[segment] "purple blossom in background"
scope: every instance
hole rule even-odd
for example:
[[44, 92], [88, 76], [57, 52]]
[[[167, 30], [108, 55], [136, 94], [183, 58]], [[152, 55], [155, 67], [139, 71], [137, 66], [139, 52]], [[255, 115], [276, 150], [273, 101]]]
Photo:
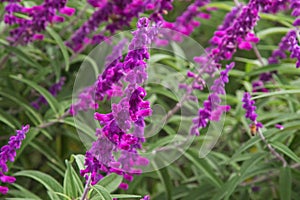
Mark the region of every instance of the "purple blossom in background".
[[284, 126], [280, 124], [276, 124], [275, 127], [276, 128], [280, 130], [283, 130], [284, 128]]
[[297, 34], [296, 30], [290, 30], [285, 37], [283, 37], [279, 45], [279, 49], [273, 51], [272, 55], [269, 59], [269, 63], [271, 64], [275, 64], [279, 63], [279, 59], [285, 59], [286, 57], [286, 51], [291, 51], [290, 58], [295, 58], [297, 59], [296, 66], [298, 69], [300, 66], [300, 48], [299, 43], [297, 39]]
[[[49, 89], [50, 94], [55, 97], [62, 88], [62, 87], [65, 83], [66, 78], [65, 77], [61, 77], [59, 81], [51, 86]], [[38, 108], [39, 110], [42, 104], [47, 105], [48, 103], [44, 96], [40, 96], [38, 99], [31, 103], [31, 104], [34, 108], [38, 110]]]
[[214, 121], [219, 121], [221, 116], [224, 112], [228, 112], [230, 110], [230, 106], [226, 105], [220, 105], [221, 101], [220, 95], [225, 95], [225, 83], [229, 83], [228, 75], [229, 71], [233, 68], [235, 63], [231, 63], [231, 64], [226, 66], [226, 69], [220, 72], [220, 77], [216, 79], [211, 87], [210, 86], [211, 93], [208, 98], [208, 99], [203, 102], [203, 108], [200, 108], [198, 112], [198, 116], [197, 117], [193, 119], [193, 125], [191, 129], [191, 134], [194, 135], [199, 135], [199, 128], [203, 128], [207, 126], [209, 120]]
[[280, 11], [281, 11], [285, 10], [289, 8], [289, 4], [291, 0], [261, 0], [260, 2], [262, 9], [262, 11], [268, 13], [272, 13], [274, 14]]
[[255, 0], [251, 0], [247, 5], [243, 7], [241, 12], [239, 16], [232, 22], [232, 26], [228, 27], [225, 31], [215, 31], [214, 41], [218, 46], [212, 50], [208, 57], [213, 59], [214, 62], [217, 63], [222, 60], [227, 60], [232, 58], [232, 56], [236, 51], [237, 47], [246, 50], [250, 50], [252, 47], [251, 43], [258, 43], [259, 39], [252, 33], [253, 29], [257, 22], [259, 18], [258, 14], [259, 10], [259, 1]]
[[[292, 30], [287, 33], [282, 39], [277, 50], [274, 50], [271, 57], [269, 59], [269, 63], [272, 64], [278, 64], [280, 59], [284, 59], [288, 56], [286, 56], [286, 51], [288, 51], [292, 54], [290, 54], [290, 58], [295, 58], [297, 59], [296, 66], [298, 69], [300, 66], [300, 47], [299, 42], [297, 38], [297, 34], [299, 34], [299, 30], [297, 28], [294, 30]], [[298, 0], [291, 0], [290, 9], [291, 7], [292, 11], [291, 15], [295, 17], [297, 17], [293, 24], [295, 26], [300, 26], [300, 1]]]
[[274, 74], [278, 73], [275, 71], [271, 71], [273, 72], [265, 72], [260, 74], [259, 79], [260, 80], [264, 82], [267, 82], [273, 80], [273, 74]]
[[[163, 22], [163, 27], [166, 28], [171, 28], [169, 29], [175, 30], [185, 35], [189, 35], [193, 32], [196, 27], [200, 26], [200, 22], [195, 19], [200, 18], [207, 19], [211, 18], [209, 13], [205, 13], [199, 10], [199, 8], [204, 6], [210, 2], [209, 0], [197, 0], [192, 4], [191, 4], [183, 14], [177, 18], [175, 22]], [[175, 38], [173, 39], [180, 40], [180, 38], [179, 38]], [[177, 35], [173, 37], [180, 37]]]
[[[12, 183], [16, 181], [15, 177], [5, 175], [6, 172], [8, 172], [8, 168], [7, 163], [8, 161], [13, 162], [14, 162], [16, 155], [16, 150], [20, 148], [22, 142], [25, 138], [26, 134], [29, 130], [29, 125], [25, 125], [27, 126], [22, 126], [22, 130], [17, 130], [15, 136], [11, 136], [7, 145], [6, 145], [1, 148], [0, 157], [0, 182], [5, 183]], [[8, 192], [8, 188], [4, 186], [0, 186], [0, 193], [5, 194]]]
[[245, 117], [251, 120], [252, 122], [253, 123], [249, 126], [255, 125], [255, 129], [262, 128], [262, 123], [258, 122], [257, 120], [257, 116], [255, 102], [254, 100], [251, 100], [251, 96], [250, 93], [246, 92], [245, 92], [242, 100], [243, 104], [243, 108], [244, 108], [246, 112]]
[[[66, 44], [75, 51], [81, 51], [85, 44], [93, 43], [94, 44], [98, 44], [106, 39], [105, 33], [108, 32], [113, 35], [117, 30], [120, 30], [125, 27], [129, 27], [132, 20], [146, 10], [151, 10], [152, 14], [150, 15], [150, 19], [157, 23], [162, 19], [162, 14], [166, 14], [168, 10], [172, 10], [172, 4], [173, 0], [160, 0], [156, 1], [150, 0], [145, 1], [139, 0], [130, 0], [122, 1], [118, 0], [106, 1], [93, 1], [88, 2], [95, 7], [95, 11], [89, 19], [72, 35], [71, 39]], [[94, 34], [103, 23], [104, 27], [99, 33]]]
[[278, 73], [275, 71], [271, 71], [273, 72], [265, 72], [260, 74], [259, 79], [260, 80], [256, 80], [252, 82], [252, 88], [253, 88], [252, 92], [269, 92], [268, 89], [265, 88], [264, 84], [268, 82], [273, 80], [273, 74]]
[[264, 83], [264, 82], [260, 80], [255, 80], [257, 81], [253, 81], [252, 84], [253, 89], [252, 92], [268, 92], [268, 89], [265, 88]]
[[150, 200], [150, 196], [148, 195], [145, 196], [141, 199], [139, 200]]
[[[8, 25], [13, 26], [17, 25], [18, 26], [10, 31], [10, 37], [7, 39], [14, 44], [26, 44], [35, 40], [42, 40], [44, 36], [40, 33], [46, 29], [47, 25], [58, 22], [64, 22], [64, 17], [56, 14], [58, 13], [70, 16], [74, 14], [75, 10], [66, 6], [67, 0], [45, 0], [41, 5], [30, 7], [32, 8], [23, 7], [21, 4], [15, 3], [17, 1], [10, 1], [5, 7], [6, 14], [4, 16], [4, 22]], [[16, 12], [20, 12], [29, 18], [20, 18], [15, 15]]]

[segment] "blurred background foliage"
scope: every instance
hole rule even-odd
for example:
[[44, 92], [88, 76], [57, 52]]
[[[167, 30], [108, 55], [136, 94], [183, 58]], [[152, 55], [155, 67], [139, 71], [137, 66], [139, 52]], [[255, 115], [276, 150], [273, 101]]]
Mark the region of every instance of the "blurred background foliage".
[[[299, 78], [300, 70], [295, 68], [294, 60], [287, 60], [277, 65], [261, 65], [253, 51], [238, 51], [233, 58], [237, 65], [230, 74], [230, 81], [226, 87], [226, 102], [233, 108], [226, 116], [224, 128], [218, 142], [210, 153], [204, 158], [199, 158], [198, 151], [205, 135], [197, 136], [192, 145], [180, 158], [165, 168], [136, 176], [126, 191], [104, 185], [105, 191], [126, 194], [150, 195], [152, 200], [169, 200], [173, 199], [188, 200], [213, 199], [283, 199], [300, 199], [300, 137], [299, 133], [300, 123]], [[0, 124], [0, 145], [3, 146], [11, 135], [23, 124], [30, 124], [32, 128], [18, 153], [17, 160], [11, 166], [11, 172], [16, 173], [17, 181], [5, 198], [34, 199], [69, 199], [61, 195], [54, 196], [55, 192], [61, 192], [73, 199], [80, 196], [83, 188], [84, 180], [79, 174], [79, 170], [82, 166], [82, 157], [73, 155], [85, 154], [86, 149], [79, 138], [71, 118], [60, 119], [71, 103], [72, 90], [76, 74], [85, 56], [92, 50], [92, 46], [87, 47], [85, 51], [77, 54], [66, 48], [63, 43], [78, 26], [84, 22], [93, 11], [88, 7], [85, 14], [70, 28], [67, 24], [76, 17], [72, 16], [65, 23], [54, 24], [48, 28], [45, 39], [23, 46], [12, 47], [5, 41], [9, 31], [2, 21], [0, 25]], [[275, 71], [273, 82], [265, 86], [271, 91], [266, 94], [256, 93], [255, 97], [259, 115], [258, 120], [264, 124], [263, 132], [267, 139], [288, 161], [289, 166], [285, 168], [272, 155], [258, 136], [251, 136], [248, 123], [241, 108], [242, 92], [252, 90], [251, 82], [259, 77], [259, 73]], [[261, 19], [254, 30], [261, 40], [257, 46], [263, 58], [267, 59], [290, 27], [291, 19], [288, 12], [274, 15], [261, 13]], [[219, 9], [213, 12], [210, 20], [201, 20], [201, 26], [194, 31], [191, 37], [206, 47], [215, 30], [222, 22], [226, 13], [234, 6], [232, 1], [214, 1], [211, 5]], [[29, 104], [41, 95], [51, 95], [40, 88], [48, 88], [62, 77], [66, 77], [66, 82], [58, 96], [53, 99], [52, 106], [44, 105], [38, 111]], [[148, 100], [156, 94], [150, 90], [161, 90], [152, 103], [160, 103], [167, 110], [176, 103], [163, 88], [152, 86], [148, 92]], [[177, 121], [171, 120], [158, 136], [148, 139], [145, 148], [150, 149], [165, 137], [172, 136], [176, 131]], [[174, 9], [166, 17], [167, 21], [172, 21], [183, 12], [191, 2], [187, 1], [174, 1]], [[69, 0], [68, 5], [80, 10], [86, 5], [85, 1], [75, 1]], [[278, 122], [285, 126], [284, 130], [273, 128]], [[109, 184], [114, 185], [119, 181], [117, 177], [112, 177]], [[199, 96], [200, 103], [206, 98], [207, 94], [203, 93]], [[187, 72], [185, 66], [177, 66], [180, 72]], [[23, 1], [29, 5], [38, 4], [38, 1]], [[172, 65], [176, 65], [175, 61], [167, 60]], [[136, 21], [128, 29], [134, 29]], [[3, 12], [3, 5], [0, 5], [0, 11]], [[70, 189], [70, 184], [75, 187]]]

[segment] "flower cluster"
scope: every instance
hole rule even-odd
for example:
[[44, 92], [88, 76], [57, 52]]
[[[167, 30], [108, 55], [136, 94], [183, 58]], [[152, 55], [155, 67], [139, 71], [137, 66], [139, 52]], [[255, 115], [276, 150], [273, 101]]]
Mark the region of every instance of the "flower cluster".
[[[50, 94], [55, 97], [62, 88], [62, 87], [64, 84], [66, 79], [65, 77], [61, 77], [59, 81], [51, 86], [49, 89]], [[48, 103], [44, 96], [40, 96], [38, 99], [31, 103], [31, 104], [34, 108], [38, 110], [42, 104], [46, 104], [45, 105]]]
[[[67, 42], [67, 45], [75, 51], [80, 51], [84, 46], [84, 44], [88, 44], [90, 43], [97, 44], [101, 42], [106, 38], [105, 33], [108, 32], [111, 34], [113, 34], [118, 30], [130, 25], [130, 23], [134, 17], [138, 17], [140, 13], [144, 12], [146, 10], [151, 10], [154, 12], [150, 15], [150, 19], [157, 23], [162, 20], [162, 14], [166, 14], [168, 10], [172, 10], [172, 0], [162, 0], [156, 1], [150, 0], [144, 1], [138, 0], [134, 0], [118, 1], [120, 0], [105, 1], [90, 1], [88, 2], [97, 9], [95, 11], [92, 15], [72, 36], [70, 41]], [[101, 24], [105, 24], [103, 31], [102, 29], [99, 34], [94, 34], [98, 29]]]
[[[17, 27], [10, 31], [10, 38], [7, 38], [14, 44], [26, 44], [35, 40], [42, 40], [44, 36], [40, 33], [45, 30], [48, 24], [59, 22], [64, 22], [64, 17], [60, 15], [57, 15], [57, 13], [70, 16], [74, 14], [75, 10], [66, 6], [67, 1], [65, 0], [62, 1], [58, 0], [46, 0], [40, 5], [29, 8], [23, 6], [15, 1], [11, 1], [6, 5], [5, 9], [6, 13], [4, 17], [4, 23], [11, 25], [17, 25]], [[14, 14], [19, 12], [27, 16], [27, 18], [19, 18]]]
[[211, 93], [208, 98], [208, 99], [203, 102], [203, 108], [200, 108], [198, 112], [198, 116], [194, 119], [193, 120], [193, 125], [191, 129], [191, 134], [195, 135], [199, 135], [199, 128], [203, 128], [206, 127], [209, 121], [219, 121], [221, 116], [223, 112], [227, 112], [230, 110], [230, 106], [226, 105], [220, 105], [221, 101], [220, 95], [224, 95], [225, 93], [225, 83], [229, 83], [228, 75], [229, 71], [234, 67], [234, 63], [229, 64], [231, 65], [227, 65], [225, 70], [221, 71], [220, 76], [220, 77], [216, 79], [211, 87], [210, 86]]
[[264, 0], [260, 1], [260, 2], [262, 9], [262, 11], [268, 13], [276, 13], [280, 11], [286, 10], [286, 9], [290, 7], [288, 6], [290, 2], [290, 0], [275, 0], [277, 1], [269, 0]]
[[[271, 57], [269, 59], [269, 63], [272, 64], [277, 64], [279, 61], [279, 59], [284, 59], [288, 56], [286, 56], [286, 51], [288, 51], [292, 54], [290, 54], [290, 58], [295, 58], [297, 59], [296, 66], [298, 69], [300, 66], [300, 47], [299, 42], [297, 38], [298, 33], [299, 35], [299, 31], [300, 30], [296, 29], [288, 32], [282, 39], [277, 50], [274, 50]], [[293, 24], [295, 26], [300, 26], [300, 1], [298, 0], [291, 0], [290, 8], [293, 10], [291, 15], [295, 17], [297, 17]]]
[[119, 80], [124, 74], [118, 72], [119, 68], [119, 64], [123, 57], [122, 52], [124, 48], [127, 43], [127, 39], [122, 40], [116, 45], [114, 47], [111, 54], [106, 57], [105, 68], [104, 72], [98, 76], [97, 81], [91, 86], [85, 88], [79, 93], [76, 101], [71, 106], [69, 112], [72, 116], [76, 115], [80, 111], [86, 111], [89, 109], [98, 109], [99, 105], [98, 105], [97, 101], [102, 101], [105, 97], [109, 99], [114, 96], [122, 96], [123, 92], [122, 91], [122, 84]]
[[[218, 46], [212, 50], [209, 56], [217, 63], [222, 60], [227, 60], [232, 58], [232, 56], [235, 52], [237, 47], [240, 49], [249, 50], [253, 47], [251, 43], [256, 43], [260, 40], [252, 33], [252, 31], [257, 22], [259, 18], [258, 14], [259, 10], [259, 0], [251, 0], [247, 5], [243, 7], [241, 13], [235, 19], [231, 26], [226, 29], [227, 30], [216, 31], [213, 41]], [[235, 14], [236, 10], [232, 10], [233, 14]]]
[[288, 34], [284, 37], [283, 37], [279, 45], [279, 49], [273, 51], [272, 55], [269, 59], [269, 63], [272, 64], [277, 64], [279, 61], [279, 59], [285, 59], [286, 57], [286, 51], [291, 51], [290, 58], [295, 58], [297, 59], [296, 66], [298, 69], [300, 66], [300, 46], [297, 37], [297, 32], [296, 30], [292, 30], [288, 32]]
[[[0, 181], [3, 183], [12, 183], [16, 181], [15, 177], [5, 175], [6, 172], [8, 172], [8, 168], [7, 163], [8, 161], [13, 162], [14, 162], [16, 155], [16, 150], [20, 148], [22, 142], [25, 138], [26, 134], [29, 130], [29, 125], [25, 125], [27, 126], [23, 126], [21, 130], [17, 130], [16, 133], [18, 133], [14, 136], [11, 136], [7, 145], [6, 145], [1, 148], [0, 157]], [[0, 186], [0, 193], [5, 194], [7, 193], [9, 189], [8, 188], [4, 186]]]
[[[111, 85], [122, 81], [127, 84], [123, 92], [123, 96], [119, 103], [113, 104], [111, 113], [103, 114], [96, 112], [94, 117], [100, 124], [102, 128], [97, 130], [96, 136], [99, 138], [93, 144], [92, 148], [86, 153], [86, 169], [81, 172], [85, 177], [87, 173], [91, 173], [92, 184], [97, 183], [102, 177], [99, 172], [112, 173], [116, 173], [123, 176], [125, 180], [131, 181], [133, 177], [132, 175], [141, 173], [141, 171], [134, 166], [145, 165], [149, 164], [147, 159], [142, 157], [138, 154], [138, 149], [142, 149], [142, 143], [145, 142], [144, 135], [144, 129], [145, 125], [144, 118], [151, 115], [150, 103], [144, 100], [147, 92], [140, 86], [147, 78], [146, 68], [147, 66], [145, 59], [149, 59], [148, 47], [155, 37], [157, 33], [155, 28], [149, 27], [149, 20], [146, 18], [140, 18], [137, 24], [138, 30], [133, 32], [133, 38], [128, 48], [129, 52], [125, 57], [123, 61], [112, 62], [106, 69], [102, 75], [98, 80], [97, 87], [97, 95], [104, 92], [104, 94], [100, 97], [104, 97], [106, 90], [103, 86]], [[112, 156], [114, 151], [122, 153], [117, 160]], [[127, 189], [127, 183], [122, 183], [119, 187], [123, 189]]]
[[256, 129], [261, 128], [262, 128], [262, 123], [258, 122], [257, 120], [257, 116], [255, 102], [254, 100], [251, 100], [251, 96], [250, 93], [246, 92], [245, 92], [242, 100], [243, 104], [243, 108], [244, 108], [246, 112], [245, 117], [251, 120], [252, 122], [251, 126], [255, 125], [254, 126]]
[[209, 13], [205, 13], [200, 11], [199, 8], [204, 6], [210, 2], [209, 0], [197, 0], [192, 4], [191, 4], [183, 14], [177, 18], [175, 22], [165, 22], [163, 23], [163, 27], [172, 29], [177, 31], [185, 35], [189, 35], [193, 32], [196, 27], [200, 26], [200, 22], [195, 19], [200, 18], [208, 19], [210, 18], [210, 14]]

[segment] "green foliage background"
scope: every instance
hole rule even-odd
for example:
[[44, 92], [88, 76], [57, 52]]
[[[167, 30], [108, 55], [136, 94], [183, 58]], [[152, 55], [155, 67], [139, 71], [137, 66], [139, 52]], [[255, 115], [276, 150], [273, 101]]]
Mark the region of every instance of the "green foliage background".
[[[300, 139], [299, 130], [300, 126], [299, 99], [300, 87], [299, 80], [300, 70], [295, 68], [295, 61], [288, 59], [277, 65], [261, 65], [252, 51], [239, 51], [233, 58], [237, 65], [230, 74], [230, 81], [227, 87], [226, 101], [233, 107], [227, 115], [223, 132], [217, 144], [207, 157], [199, 159], [198, 150], [203, 141], [204, 135], [197, 137], [189, 149], [182, 157], [168, 167], [149, 173], [144, 173], [134, 178], [127, 191], [118, 190], [116, 186], [122, 180], [114, 174], [105, 178], [92, 189], [92, 199], [111, 199], [111, 194], [119, 194], [118, 198], [139, 199], [140, 195], [150, 194], [152, 200], [244, 199], [283, 199], [299, 199], [300, 195]], [[62, 42], [91, 15], [92, 11], [89, 7], [84, 16], [63, 34], [61, 32], [75, 16], [71, 17], [65, 23], [55, 24], [47, 28], [45, 40], [23, 46], [11, 47], [6, 40], [8, 30], [4, 23], [0, 22], [0, 60], [4, 61], [0, 67], [0, 146], [5, 145], [9, 137], [24, 124], [30, 124], [32, 128], [18, 153], [16, 162], [10, 165], [10, 171], [17, 177], [17, 181], [12, 187], [5, 199], [79, 199], [83, 191], [84, 181], [78, 170], [83, 168], [83, 157], [79, 154], [84, 154], [86, 150], [78, 137], [72, 117], [61, 118], [71, 104], [72, 90], [76, 74], [85, 56], [93, 49], [92, 45], [78, 55], [70, 51]], [[275, 159], [258, 136], [250, 136], [249, 122], [245, 119], [241, 101], [243, 92], [252, 90], [251, 81], [257, 79], [260, 73], [277, 70], [273, 83], [265, 86], [271, 91], [266, 94], [255, 93], [255, 97], [259, 115], [258, 120], [264, 124], [263, 133], [269, 143], [288, 160], [288, 166], [283, 168], [281, 163]], [[262, 14], [255, 31], [261, 40], [257, 47], [265, 60], [277, 46], [280, 40], [291, 27], [292, 19], [288, 13]], [[210, 5], [219, 8], [212, 15], [211, 20], [201, 20], [201, 25], [191, 36], [206, 47], [217, 26], [222, 23], [224, 16], [234, 5], [232, 1], [214, 1]], [[147, 141], [144, 147], [150, 149], [157, 146], [164, 137], [172, 136], [176, 132], [177, 120], [170, 120], [160, 135]], [[154, 103], [164, 103], [166, 110], [170, 109], [168, 102], [176, 103], [163, 89], [152, 86], [148, 92], [148, 98], [155, 96]], [[67, 81], [59, 95], [55, 99], [45, 88], [47, 88], [63, 76], [67, 77]], [[167, 20], [173, 21], [188, 6], [189, 2], [176, 1], [174, 10], [167, 15]], [[50, 104], [37, 111], [29, 104], [40, 95], [44, 95]], [[168, 63], [184, 74], [187, 69], [183, 66], [177, 66], [174, 60], [160, 60], [159, 62]], [[84, 7], [86, 1], [69, 1], [68, 5], [79, 10]], [[285, 130], [280, 130], [273, 127], [278, 123], [284, 124]], [[202, 102], [208, 95], [202, 92], [198, 98]], [[39, 2], [23, 1], [29, 5]], [[136, 27], [134, 21], [128, 29]], [[255, 191], [252, 187], [259, 187], [259, 191]], [[3, 12], [3, 5], [0, 5], [0, 11]], [[158, 95], [155, 90], [161, 91]]]

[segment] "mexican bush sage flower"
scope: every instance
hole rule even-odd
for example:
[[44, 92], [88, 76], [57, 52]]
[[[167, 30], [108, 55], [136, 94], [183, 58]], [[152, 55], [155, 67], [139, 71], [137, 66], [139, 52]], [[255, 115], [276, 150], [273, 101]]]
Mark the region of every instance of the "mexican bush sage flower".
[[[156, 33], [155, 28], [150, 27], [150, 21], [146, 18], [140, 18], [137, 24], [137, 30], [133, 32], [133, 38], [128, 47], [128, 52], [123, 61], [112, 63], [107, 69], [116, 70], [111, 76], [107, 76], [108, 71], [105, 70], [100, 79], [98, 79], [97, 88], [98, 96], [102, 93], [106, 91], [103, 87], [108, 78], [114, 83], [121, 81], [127, 84], [123, 92], [122, 98], [119, 102], [112, 105], [112, 112], [104, 114], [96, 112], [93, 117], [100, 123], [102, 128], [98, 129], [96, 135], [99, 138], [93, 144], [91, 149], [86, 153], [86, 169], [81, 171], [82, 176], [86, 176], [91, 173], [92, 184], [96, 184], [103, 176], [99, 172], [110, 173], [115, 173], [123, 176], [125, 180], [132, 181], [133, 175], [141, 173], [140, 169], [135, 168], [135, 166], [144, 165], [148, 165], [148, 159], [141, 157], [138, 153], [138, 149], [142, 149], [142, 143], [145, 142], [144, 133], [144, 129], [145, 125], [144, 118], [151, 115], [150, 103], [144, 100], [147, 92], [140, 86], [147, 78], [146, 68], [147, 66], [145, 59], [149, 59], [148, 47], [155, 37]], [[118, 186], [122, 189], [127, 189], [128, 186], [125, 182]], [[119, 152], [120, 156], [117, 160], [112, 156], [114, 152]]]
[[230, 106], [226, 105], [220, 105], [221, 101], [220, 95], [225, 95], [225, 84], [229, 82], [228, 75], [229, 71], [233, 68], [235, 63], [231, 63], [230, 65], [227, 65], [225, 70], [221, 71], [220, 76], [220, 77], [215, 80], [213, 84], [210, 88], [211, 93], [208, 98], [208, 99], [203, 102], [203, 108], [200, 108], [198, 112], [198, 116], [197, 117], [193, 119], [193, 125], [191, 129], [191, 134], [194, 135], [199, 135], [199, 128], [205, 128], [210, 120], [213, 121], [219, 121], [221, 117], [221, 116], [224, 112], [228, 112], [230, 110]]
[[[5, 183], [12, 183], [16, 181], [15, 177], [5, 175], [8, 171], [7, 161], [8, 163], [8, 161], [13, 162], [14, 162], [16, 155], [16, 150], [20, 148], [21, 146], [22, 141], [26, 138], [26, 134], [29, 130], [29, 125], [24, 125], [21, 130], [16, 130], [16, 135], [10, 137], [8, 144], [2, 147], [0, 153], [0, 182]], [[9, 191], [8, 187], [2, 186], [0, 186], [0, 193], [5, 194]]]
[[262, 123], [257, 121], [257, 116], [255, 102], [254, 100], [251, 100], [251, 97], [250, 93], [246, 92], [245, 92], [242, 100], [243, 104], [243, 107], [246, 112], [245, 117], [251, 120], [252, 122], [252, 124], [250, 124], [250, 128], [254, 128], [255, 130], [253, 131], [256, 131], [263, 126]]

